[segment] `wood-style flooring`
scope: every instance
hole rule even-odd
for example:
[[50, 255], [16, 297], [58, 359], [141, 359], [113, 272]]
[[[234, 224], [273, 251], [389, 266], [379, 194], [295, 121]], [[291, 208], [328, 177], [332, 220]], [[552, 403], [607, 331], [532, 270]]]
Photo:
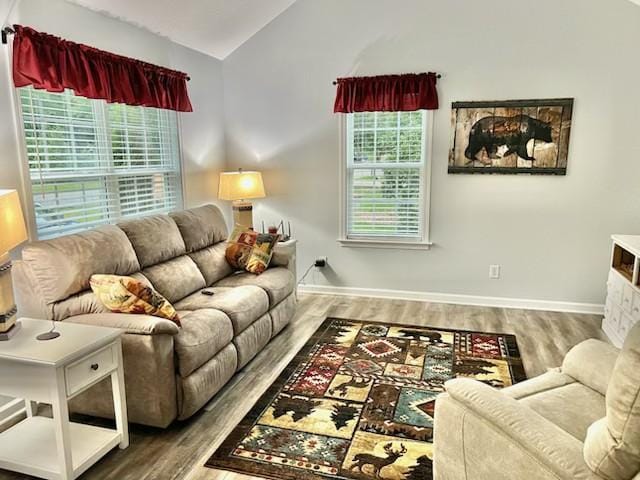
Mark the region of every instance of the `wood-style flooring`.
[[[248, 365], [200, 412], [186, 422], [176, 422], [165, 430], [130, 425], [131, 446], [125, 450], [114, 449], [80, 478], [84, 479], [145, 480], [245, 480], [257, 478], [203, 467], [204, 462], [243, 417], [327, 316], [343, 318], [515, 334], [517, 339], [528, 377], [532, 377], [560, 364], [565, 353], [574, 345], [587, 338], [605, 338], [600, 329], [601, 316], [498, 308], [440, 304], [412, 301], [325, 295], [301, 295], [297, 313], [291, 324], [276, 338]], [[0, 470], [0, 480], [26, 479], [30, 477]]]

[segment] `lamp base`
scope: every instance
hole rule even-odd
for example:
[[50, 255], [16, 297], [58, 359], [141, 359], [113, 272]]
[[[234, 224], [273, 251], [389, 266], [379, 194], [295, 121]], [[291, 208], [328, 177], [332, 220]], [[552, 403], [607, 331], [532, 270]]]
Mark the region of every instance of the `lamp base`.
[[21, 324], [20, 322], [16, 322], [13, 326], [6, 331], [0, 333], [0, 341], [7, 341], [11, 339], [13, 337], [19, 332], [21, 328]]
[[252, 203], [247, 201], [233, 201], [232, 206], [234, 223], [248, 228], [253, 229], [253, 220]]
[[16, 314], [17, 312], [14, 300], [11, 275], [11, 262], [9, 259], [8, 255], [0, 255], [0, 333], [8, 332], [15, 325], [17, 317]]

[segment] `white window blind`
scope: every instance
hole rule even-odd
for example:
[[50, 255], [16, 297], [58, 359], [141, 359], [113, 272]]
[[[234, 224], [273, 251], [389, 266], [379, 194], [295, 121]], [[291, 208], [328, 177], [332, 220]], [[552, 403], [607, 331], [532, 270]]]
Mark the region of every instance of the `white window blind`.
[[182, 206], [182, 192], [177, 115], [175, 111], [115, 104], [74, 96], [72, 92], [51, 93], [26, 87], [19, 90], [36, 221], [39, 238], [49, 238], [90, 228], [100, 224], [112, 223], [126, 217], [171, 211]]
[[347, 155], [346, 170], [347, 189], [346, 236], [353, 239], [363, 238], [421, 240], [424, 232], [425, 204], [424, 179], [426, 162], [425, 147], [426, 115], [424, 111], [410, 112], [370, 112], [349, 114], [347, 120], [346, 151]]

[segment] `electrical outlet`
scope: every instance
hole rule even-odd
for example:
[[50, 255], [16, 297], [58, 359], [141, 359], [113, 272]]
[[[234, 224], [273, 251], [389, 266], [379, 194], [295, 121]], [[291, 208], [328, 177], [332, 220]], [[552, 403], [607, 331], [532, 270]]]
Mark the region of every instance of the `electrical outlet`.
[[326, 266], [328, 262], [328, 258], [325, 256], [320, 256], [322, 257], [317, 257], [313, 266], [321, 268]]
[[499, 265], [490, 265], [489, 268], [489, 278], [492, 279], [498, 279], [500, 278], [501, 270], [501, 266]]

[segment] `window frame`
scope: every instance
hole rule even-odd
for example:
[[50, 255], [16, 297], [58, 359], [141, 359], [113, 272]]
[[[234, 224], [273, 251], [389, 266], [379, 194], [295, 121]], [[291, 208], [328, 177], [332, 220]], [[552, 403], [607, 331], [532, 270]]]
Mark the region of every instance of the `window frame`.
[[[29, 88], [24, 86], [19, 88], [12, 85], [12, 93], [10, 97], [14, 114], [13, 118], [15, 135], [18, 149], [20, 181], [23, 195], [22, 199], [25, 209], [24, 213], [29, 241], [39, 240], [33, 193], [33, 188], [29, 163], [29, 158], [25, 127], [20, 95], [20, 88]], [[176, 209], [183, 209], [186, 203], [185, 165], [183, 147], [182, 120], [180, 112], [175, 111], [176, 123], [177, 143], [176, 148], [178, 156], [179, 182], [181, 194], [176, 205]], [[103, 100], [96, 100], [101, 102], [98, 113], [102, 116], [107, 116], [108, 103]], [[127, 216], [112, 220], [115, 222], [125, 219], [137, 218], [135, 216]], [[108, 123], [101, 120], [108, 128]], [[99, 225], [90, 228], [97, 228]]]
[[421, 192], [419, 204], [420, 208], [419, 236], [415, 237], [393, 236], [368, 236], [362, 235], [350, 236], [348, 230], [348, 223], [350, 203], [350, 189], [349, 185], [352, 157], [352, 151], [353, 145], [350, 145], [349, 125], [353, 123], [353, 114], [340, 115], [339, 125], [339, 236], [337, 240], [343, 247], [393, 248], [411, 250], [428, 250], [433, 245], [430, 239], [430, 212], [433, 140], [433, 111], [425, 110], [423, 115], [422, 136], [422, 149], [423, 153], [420, 182]]

